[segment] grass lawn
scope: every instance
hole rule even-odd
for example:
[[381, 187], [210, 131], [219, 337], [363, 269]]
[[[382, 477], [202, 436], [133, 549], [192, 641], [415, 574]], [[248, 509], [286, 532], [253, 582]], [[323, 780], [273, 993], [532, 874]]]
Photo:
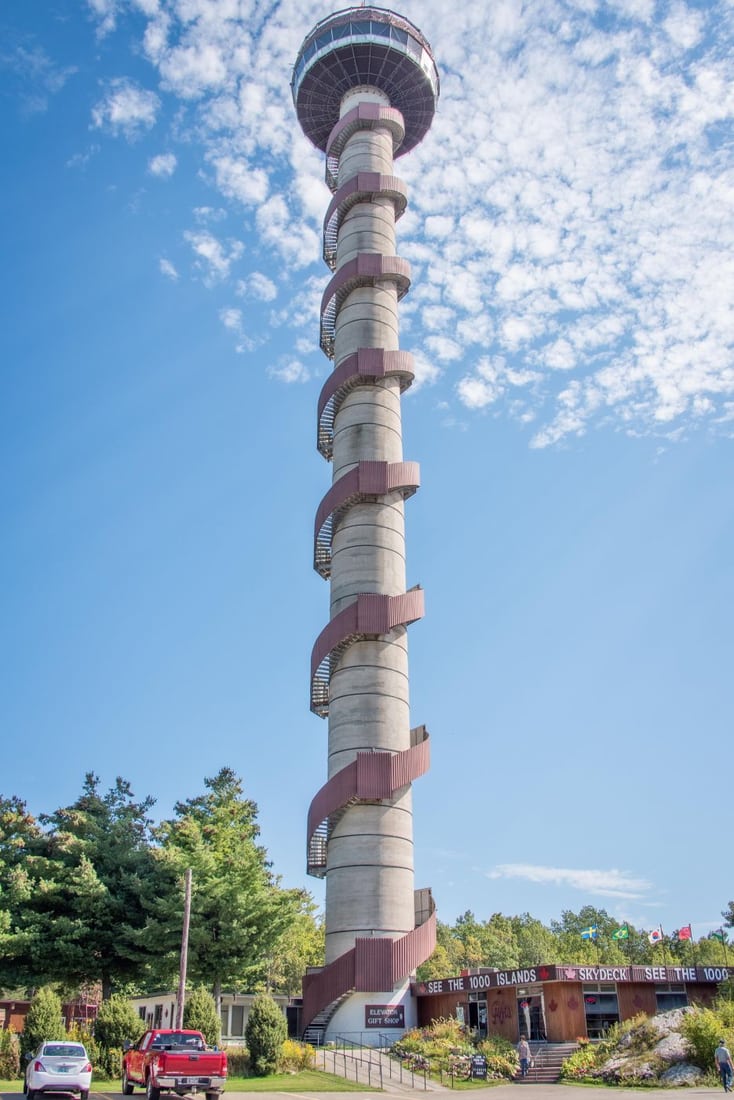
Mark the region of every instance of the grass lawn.
[[[372, 1091], [368, 1087], [332, 1074], [315, 1070], [306, 1070], [293, 1074], [279, 1074], [258, 1078], [245, 1078], [229, 1077], [226, 1087], [226, 1092], [351, 1092], [365, 1092]], [[120, 1079], [108, 1080], [95, 1079], [92, 1083], [91, 1094], [108, 1093], [121, 1094]], [[11, 1081], [0, 1081], [0, 1093], [22, 1093], [23, 1081], [18, 1079]], [[144, 1100], [144, 1093], [142, 1089], [136, 1089], [134, 1095]], [[174, 1100], [178, 1100], [174, 1094], [164, 1094]], [[203, 1092], [197, 1095], [203, 1098]]]

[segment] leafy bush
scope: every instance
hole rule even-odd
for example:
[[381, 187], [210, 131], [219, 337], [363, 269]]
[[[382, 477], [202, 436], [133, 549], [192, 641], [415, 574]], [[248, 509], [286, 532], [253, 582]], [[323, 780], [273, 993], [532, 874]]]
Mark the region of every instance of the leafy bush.
[[720, 1012], [705, 1008], [701, 1008], [687, 1014], [683, 1019], [680, 1030], [686, 1039], [690, 1049], [691, 1059], [694, 1063], [706, 1072], [710, 1072], [713, 1066], [714, 1052], [720, 1038], [726, 1037], [726, 1029], [723, 1025]]
[[0, 1034], [0, 1079], [10, 1080], [20, 1075], [20, 1055], [17, 1037], [11, 1029], [1, 1029]]
[[591, 1076], [593, 1070], [597, 1067], [599, 1059], [598, 1049], [595, 1045], [588, 1043], [574, 1052], [570, 1057], [564, 1060], [561, 1067], [561, 1080], [581, 1080]]
[[245, 1037], [250, 1056], [251, 1071], [257, 1076], [264, 1076], [276, 1072], [281, 1048], [287, 1036], [287, 1026], [284, 1014], [271, 997], [262, 994], [255, 997], [250, 1010], [246, 1027]]
[[208, 1045], [218, 1046], [221, 1035], [221, 1022], [213, 995], [205, 987], [201, 986], [187, 993], [184, 1005], [183, 1022], [185, 1028], [202, 1031]]
[[286, 1039], [282, 1045], [278, 1065], [279, 1072], [296, 1072], [313, 1067], [315, 1062], [315, 1053], [312, 1046]]
[[430, 1070], [435, 1073], [445, 1072], [467, 1077], [470, 1071], [470, 1058], [480, 1052], [487, 1060], [488, 1078], [512, 1078], [515, 1074], [519, 1063], [513, 1044], [498, 1036], [491, 1036], [475, 1043], [464, 1025], [454, 1018], [441, 1018], [424, 1028], [412, 1029], [390, 1048], [392, 1054], [412, 1064], [417, 1064], [416, 1060], [427, 1061]]
[[122, 1049], [115, 1047], [103, 1047], [95, 1038], [91, 1032], [78, 1023], [73, 1023], [67, 1030], [67, 1039], [82, 1043], [85, 1047], [93, 1068], [93, 1076], [99, 1078], [112, 1079], [119, 1078], [121, 1074]]
[[245, 1047], [241, 1047], [227, 1046], [228, 1077], [247, 1077], [250, 1073], [250, 1058], [249, 1053]]
[[49, 987], [42, 987], [32, 999], [25, 1021], [20, 1040], [21, 1050], [21, 1055], [32, 1052], [45, 1040], [61, 1039], [65, 1037], [65, 1030], [60, 997]]
[[493, 1035], [479, 1041], [476, 1050], [486, 1058], [488, 1077], [493, 1079], [502, 1078], [512, 1079], [519, 1070], [519, 1058], [515, 1046], [503, 1037]]
[[93, 1036], [99, 1046], [105, 1049], [122, 1049], [126, 1041], [137, 1042], [145, 1030], [145, 1023], [140, 1017], [130, 1002], [124, 995], [114, 994], [100, 1005], [93, 1027]]

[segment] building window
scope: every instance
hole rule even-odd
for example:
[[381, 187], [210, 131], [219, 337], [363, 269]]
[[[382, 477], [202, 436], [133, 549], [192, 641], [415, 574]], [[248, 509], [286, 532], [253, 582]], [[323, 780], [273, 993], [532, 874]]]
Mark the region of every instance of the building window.
[[138, 1014], [140, 1019], [144, 1021], [146, 1020], [146, 1010], [145, 1006], [140, 1006], [138, 1009]]
[[599, 1039], [605, 1037], [610, 1026], [619, 1022], [619, 1012], [616, 988], [613, 983], [590, 983], [582, 985], [587, 1031], [589, 1039]]
[[244, 1037], [244, 1014], [245, 1010], [243, 1005], [233, 1005], [231, 1008], [231, 1030], [230, 1035], [238, 1037]]
[[157, 1029], [162, 1027], [163, 1004], [156, 1004], [154, 1008], [153, 1027]]
[[687, 1007], [688, 1003], [688, 999], [685, 987], [682, 983], [660, 983], [655, 986], [657, 1012], [665, 1012], [674, 1009]]
[[230, 1036], [229, 1021], [229, 1006], [222, 1006], [220, 1011], [221, 1031], [222, 1036]]

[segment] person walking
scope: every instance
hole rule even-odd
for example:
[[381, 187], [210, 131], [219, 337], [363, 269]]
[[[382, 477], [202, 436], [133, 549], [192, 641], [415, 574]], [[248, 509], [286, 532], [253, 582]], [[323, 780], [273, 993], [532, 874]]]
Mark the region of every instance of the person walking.
[[525, 1035], [521, 1035], [520, 1040], [517, 1046], [517, 1052], [519, 1057], [521, 1078], [527, 1076], [531, 1055], [530, 1047]]
[[732, 1091], [732, 1077], [734, 1073], [734, 1067], [729, 1049], [727, 1047], [724, 1039], [721, 1038], [714, 1054], [715, 1061], [724, 1089], [727, 1093]]

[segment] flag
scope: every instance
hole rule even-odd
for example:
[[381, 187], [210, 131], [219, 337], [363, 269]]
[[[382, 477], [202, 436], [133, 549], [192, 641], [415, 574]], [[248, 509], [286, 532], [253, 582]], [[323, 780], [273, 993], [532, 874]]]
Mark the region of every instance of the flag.
[[629, 940], [629, 927], [625, 924], [613, 932], [611, 938], [614, 940]]
[[651, 944], [654, 944], [662, 941], [664, 936], [662, 928], [659, 924], [655, 929], [651, 930], [648, 934], [648, 939]]
[[718, 940], [723, 943], [726, 942], [726, 934], [722, 928], [711, 932], [710, 934], [710, 938], [714, 938]]
[[587, 940], [597, 940], [598, 927], [595, 925], [582, 930], [581, 931], [581, 938]]
[[692, 940], [692, 933], [691, 926], [689, 925], [681, 928], [673, 933], [673, 937], [679, 941]]

